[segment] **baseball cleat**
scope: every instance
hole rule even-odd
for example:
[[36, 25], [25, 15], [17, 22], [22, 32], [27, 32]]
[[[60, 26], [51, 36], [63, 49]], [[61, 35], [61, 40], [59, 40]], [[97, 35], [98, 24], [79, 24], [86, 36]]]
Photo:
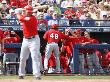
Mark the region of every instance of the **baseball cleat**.
[[43, 75], [44, 73], [44, 75], [48, 73], [48, 70], [44, 70]]
[[59, 74], [62, 72], [60, 71], [55, 72], [58, 74]]
[[41, 77], [36, 77], [36, 80], [41, 80]]
[[19, 76], [19, 79], [24, 79], [24, 77], [23, 76]]

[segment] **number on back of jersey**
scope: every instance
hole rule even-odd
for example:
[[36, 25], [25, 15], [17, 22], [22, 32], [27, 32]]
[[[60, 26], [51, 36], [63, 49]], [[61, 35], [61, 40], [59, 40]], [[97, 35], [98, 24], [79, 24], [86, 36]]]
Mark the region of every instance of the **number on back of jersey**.
[[56, 39], [58, 39], [58, 34], [56, 34], [52, 33], [51, 35], [50, 33], [50, 37]]

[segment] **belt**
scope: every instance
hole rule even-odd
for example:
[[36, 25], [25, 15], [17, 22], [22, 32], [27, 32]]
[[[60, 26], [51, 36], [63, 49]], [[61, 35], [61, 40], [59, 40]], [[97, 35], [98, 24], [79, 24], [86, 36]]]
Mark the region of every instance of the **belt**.
[[32, 37], [24, 37], [27, 39], [31, 39], [36, 37], [34, 36], [30, 36]]

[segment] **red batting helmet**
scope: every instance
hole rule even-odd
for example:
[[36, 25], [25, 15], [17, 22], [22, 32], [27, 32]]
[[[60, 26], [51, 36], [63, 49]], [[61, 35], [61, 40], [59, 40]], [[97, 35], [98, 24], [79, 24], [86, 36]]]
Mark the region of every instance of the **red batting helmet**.
[[32, 14], [33, 10], [33, 7], [29, 5], [25, 6], [24, 8], [27, 12], [31, 12]]
[[57, 24], [53, 24], [51, 28], [56, 29], [60, 26]]

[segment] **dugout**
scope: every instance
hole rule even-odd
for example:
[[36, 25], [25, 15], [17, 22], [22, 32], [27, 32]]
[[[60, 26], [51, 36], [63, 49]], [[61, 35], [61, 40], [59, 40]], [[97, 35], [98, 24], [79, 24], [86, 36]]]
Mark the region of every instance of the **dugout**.
[[[102, 42], [106, 43], [110, 43], [110, 32], [90, 32], [91, 37], [95, 38], [96, 39], [101, 43], [104, 43]], [[43, 40], [42, 36], [43, 38], [44, 32], [40, 31], [39, 30], [39, 34], [41, 41], [41, 51], [42, 55], [44, 55], [45, 45], [46, 47], [46, 42], [47, 41]], [[30, 55], [29, 58], [27, 61], [27, 68], [26, 66], [27, 73], [32, 73], [32, 61]], [[22, 35], [23, 37], [22, 32], [23, 31], [16, 31], [17, 34], [22, 38], [23, 38]], [[22, 42], [22, 41], [21, 40], [21, 42]]]
[[[110, 43], [110, 32], [90, 32], [91, 37], [92, 37], [98, 40], [100, 43], [103, 43], [104, 42], [104, 43]], [[38, 32], [40, 37], [40, 40], [41, 40], [41, 54], [44, 55], [45, 47], [47, 42], [45, 40], [43, 40], [43, 36], [45, 32], [41, 31]], [[29, 59], [27, 60], [27, 67], [26, 68], [27, 73], [32, 73], [32, 60], [31, 60], [31, 56], [29, 56]], [[21, 30], [15, 30], [15, 31], [21, 38], [20, 44], [22, 42], [23, 34]], [[76, 68], [77, 66], [75, 61], [75, 64], [74, 63], [75, 67], [74, 68]], [[18, 48], [18, 51], [20, 51], [20, 46], [18, 46], [19, 48]], [[14, 47], [14, 45], [11, 45], [10, 47]], [[77, 50], [78, 48], [76, 50], [76, 53], [77, 53]], [[17, 45], [15, 45], [16, 47]], [[77, 56], [76, 57], [77, 57]], [[77, 59], [77, 58], [76, 58]], [[77, 70], [76, 71], [77, 71]]]

